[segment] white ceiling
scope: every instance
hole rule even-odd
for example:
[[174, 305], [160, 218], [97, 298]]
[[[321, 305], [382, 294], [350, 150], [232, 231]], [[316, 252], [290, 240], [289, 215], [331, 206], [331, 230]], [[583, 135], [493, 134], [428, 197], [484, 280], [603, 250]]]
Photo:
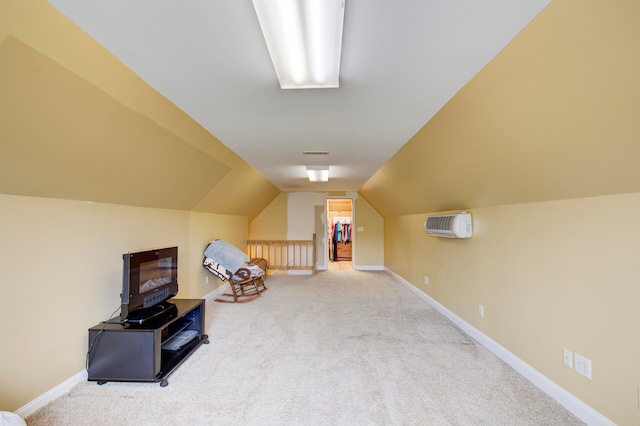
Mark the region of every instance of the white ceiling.
[[[461, 88], [502, 49], [548, 4], [551, 0], [346, 0], [340, 83], [337, 89], [280, 90], [251, 0], [48, 0], [143, 79], [189, 115], [283, 191], [356, 191]], [[304, 164], [330, 165], [330, 183], [308, 183]], [[303, 155], [302, 151], [329, 151], [329, 156]]]

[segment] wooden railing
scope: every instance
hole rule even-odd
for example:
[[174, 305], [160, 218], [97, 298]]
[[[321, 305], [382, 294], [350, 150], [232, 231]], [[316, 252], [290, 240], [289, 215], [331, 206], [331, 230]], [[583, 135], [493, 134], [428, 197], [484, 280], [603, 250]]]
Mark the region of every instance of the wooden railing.
[[250, 258], [262, 258], [267, 259], [269, 270], [311, 270], [315, 275], [317, 262], [316, 253], [316, 236], [314, 233], [312, 240], [247, 240], [247, 253]]

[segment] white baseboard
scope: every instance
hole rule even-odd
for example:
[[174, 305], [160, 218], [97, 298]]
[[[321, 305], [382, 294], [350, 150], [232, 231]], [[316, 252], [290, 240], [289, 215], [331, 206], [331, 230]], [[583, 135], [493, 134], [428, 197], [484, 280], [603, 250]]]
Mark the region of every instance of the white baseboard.
[[521, 359], [483, 333], [478, 330], [438, 302], [406, 280], [386, 267], [384, 270], [412, 291], [475, 340], [513, 368], [519, 373], [581, 420], [588, 425], [607, 425], [616, 426], [613, 422], [548, 378]]
[[354, 265], [352, 270], [369, 271], [380, 271], [385, 270], [384, 266], [376, 265]]
[[[400, 276], [387, 268], [380, 268], [403, 284], [475, 340], [509, 365], [548, 395], [553, 398], [587, 425], [609, 425], [614, 426], [616, 425], [598, 412], [545, 376], [502, 346], [475, 328]], [[72, 387], [88, 379], [87, 371], [83, 370], [18, 409], [15, 413], [25, 418], [55, 399], [68, 393]], [[208, 302], [216, 298], [228, 290], [228, 283], [215, 289], [203, 297]]]
[[66, 394], [76, 385], [87, 380], [88, 375], [86, 370], [82, 370], [70, 378], [61, 383], [55, 387], [44, 393], [20, 408], [15, 413], [24, 419], [42, 407], [43, 407], [57, 398]]
[[205, 299], [205, 303], [209, 302], [214, 300], [224, 293], [230, 291], [229, 283], [225, 283], [204, 296], [203, 299]]

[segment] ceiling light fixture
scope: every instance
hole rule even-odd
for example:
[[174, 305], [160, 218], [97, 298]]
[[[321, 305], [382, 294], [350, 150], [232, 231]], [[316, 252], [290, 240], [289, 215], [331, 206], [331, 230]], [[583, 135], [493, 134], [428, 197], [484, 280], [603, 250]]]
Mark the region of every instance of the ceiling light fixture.
[[315, 166], [307, 165], [306, 168], [308, 176], [310, 182], [328, 182], [329, 178], [329, 166]]
[[309, 88], [334, 88], [339, 86], [339, 76], [345, 0], [252, 0], [278, 78], [282, 89]]

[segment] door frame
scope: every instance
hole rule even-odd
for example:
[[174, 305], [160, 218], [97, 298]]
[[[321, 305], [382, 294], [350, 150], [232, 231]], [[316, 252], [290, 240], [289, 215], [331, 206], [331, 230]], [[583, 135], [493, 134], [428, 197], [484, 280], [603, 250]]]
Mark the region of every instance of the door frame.
[[[328, 195], [325, 199], [325, 214], [324, 233], [323, 240], [326, 244], [330, 244], [329, 241], [330, 234], [329, 227], [331, 216], [330, 218], [329, 201], [332, 200], [342, 200], [346, 199], [351, 201], [351, 226], [352, 230], [351, 237], [352, 251], [351, 255], [352, 269], [355, 269], [356, 248], [355, 215], [355, 198], [351, 196], [332, 196]], [[329, 267], [329, 263], [331, 260], [329, 258], [329, 246], [327, 246], [325, 252], [324, 257], [327, 263], [327, 270]]]

